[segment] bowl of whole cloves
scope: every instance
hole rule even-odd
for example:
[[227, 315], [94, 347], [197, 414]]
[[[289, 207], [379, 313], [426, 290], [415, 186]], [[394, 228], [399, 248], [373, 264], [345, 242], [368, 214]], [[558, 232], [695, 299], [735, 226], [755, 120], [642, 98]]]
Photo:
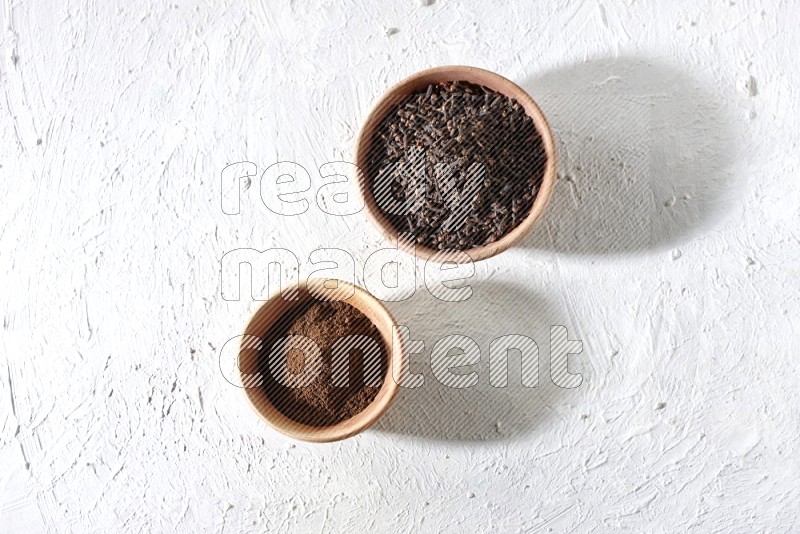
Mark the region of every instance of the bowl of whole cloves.
[[540, 108], [524, 90], [509, 80], [493, 72], [469, 66], [445, 66], [419, 72], [394, 85], [381, 97], [367, 117], [358, 136], [355, 149], [355, 163], [359, 170], [359, 187], [368, 217], [384, 236], [403, 250], [426, 260], [461, 263], [482, 260], [500, 253], [519, 241], [534, 227], [548, 205], [556, 180], [556, 155], [553, 135]]

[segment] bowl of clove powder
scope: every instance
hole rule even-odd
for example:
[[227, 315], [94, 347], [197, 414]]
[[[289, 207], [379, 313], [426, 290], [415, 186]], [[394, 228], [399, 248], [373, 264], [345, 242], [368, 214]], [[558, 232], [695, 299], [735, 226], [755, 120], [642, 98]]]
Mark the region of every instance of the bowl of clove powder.
[[400, 82], [385, 93], [369, 114], [358, 136], [355, 149], [355, 163], [359, 170], [359, 187], [368, 217], [384, 236], [404, 250], [426, 260], [461, 263], [481, 260], [498, 254], [519, 241], [532, 229], [549, 203], [556, 179], [556, 156], [553, 135], [540, 108], [526, 92], [508, 79], [487, 70], [463, 66], [447, 66], [422, 71]]
[[305, 441], [326, 442], [340, 440], [361, 432], [377, 421], [389, 407], [400, 387], [394, 379], [406, 368], [403, 347], [392, 316], [380, 301], [361, 288], [339, 280], [312, 279], [275, 293], [259, 308], [249, 322], [242, 337], [238, 361], [242, 386], [251, 405], [264, 421], [283, 434]]

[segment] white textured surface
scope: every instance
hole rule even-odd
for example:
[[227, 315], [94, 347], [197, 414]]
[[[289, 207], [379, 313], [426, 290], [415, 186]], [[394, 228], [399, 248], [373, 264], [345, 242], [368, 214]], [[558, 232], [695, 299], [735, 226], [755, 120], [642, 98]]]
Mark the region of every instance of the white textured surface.
[[[380, 530], [475, 531], [501, 530], [795, 531], [799, 528], [800, 350], [800, 237], [798, 8], [792, 2], [509, 2], [419, 1], [366, 2], [108, 2], [5, 0], [2, 16], [0, 277], [0, 532]], [[350, 159], [354, 136], [368, 108], [388, 85], [423, 67], [469, 63], [499, 72], [522, 84], [540, 102], [559, 139], [562, 158], [557, 196], [545, 220], [523, 245], [477, 266], [470, 302], [434, 305], [427, 291], [390, 308], [429, 349], [440, 335], [464, 332], [486, 349], [492, 335], [528, 333], [548, 352], [548, 325], [564, 323], [585, 348], [571, 363], [585, 375], [575, 391], [553, 388], [492, 390], [485, 371], [474, 391], [438, 389], [428, 369], [424, 390], [404, 392], [376, 429], [332, 446], [295, 444], [275, 434], [257, 419], [218, 370], [218, 349], [244, 326], [254, 302], [226, 302], [220, 297], [219, 261], [234, 248], [286, 246], [298, 255], [307, 274], [309, 252], [324, 245], [348, 249], [359, 265], [384, 243], [363, 217], [329, 218], [315, 207], [293, 219], [277, 218], [260, 205], [255, 185], [245, 192], [241, 216], [226, 216], [220, 209], [220, 173], [227, 163], [249, 159], [262, 170], [278, 160], [298, 161], [321, 183], [316, 169], [326, 161]]]

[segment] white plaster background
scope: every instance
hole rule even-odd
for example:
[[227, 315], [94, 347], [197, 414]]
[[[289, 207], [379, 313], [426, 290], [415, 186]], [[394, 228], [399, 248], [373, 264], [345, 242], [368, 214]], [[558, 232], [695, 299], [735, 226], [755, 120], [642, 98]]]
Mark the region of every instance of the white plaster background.
[[[0, 532], [208, 531], [584, 531], [798, 531], [799, 525], [800, 351], [800, 186], [798, 181], [800, 12], [795, 2], [708, 1], [467, 2], [458, 0], [371, 2], [128, 2], [5, 0], [2, 12], [0, 293]], [[384, 243], [361, 215], [335, 219], [315, 208], [293, 220], [274, 216], [259, 202], [256, 186], [244, 192], [242, 216], [226, 216], [220, 209], [220, 172], [227, 163], [249, 159], [262, 170], [279, 159], [299, 162], [313, 173], [323, 162], [350, 158], [354, 137], [369, 107], [388, 85], [420, 69], [446, 63], [486, 67], [519, 82], [540, 102], [558, 137], [562, 160], [555, 200], [544, 221], [522, 245], [477, 266], [473, 299], [459, 305], [434, 304], [426, 291], [390, 308], [427, 346], [446, 333], [466, 333], [481, 342], [513, 330], [533, 336], [547, 355], [549, 324], [564, 324], [585, 350], [570, 363], [585, 379], [576, 391], [551, 387], [490, 389], [483, 360], [480, 386], [462, 393], [437, 387], [422, 358], [414, 362], [428, 379], [423, 392], [404, 392], [378, 426], [353, 439], [330, 445], [295, 444], [264, 427], [218, 370], [218, 348], [241, 330], [256, 303], [222, 301], [218, 271], [222, 254], [238, 247], [290, 247], [304, 262], [313, 249], [330, 245], [349, 249], [359, 265]]]

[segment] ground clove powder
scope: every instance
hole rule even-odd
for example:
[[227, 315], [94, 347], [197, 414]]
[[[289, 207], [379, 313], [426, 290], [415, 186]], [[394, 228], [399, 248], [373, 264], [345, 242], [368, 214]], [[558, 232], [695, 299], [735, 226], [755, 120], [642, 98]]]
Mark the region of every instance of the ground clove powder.
[[[357, 347], [350, 349], [345, 357], [335, 361], [349, 364], [347, 385], [343, 387], [333, 383], [332, 376], [334, 359], [332, 355], [334, 344], [343, 337], [356, 335], [369, 337], [377, 343], [378, 351], [370, 353], [372, 358], [377, 358], [378, 372], [381, 379], [385, 376], [388, 363], [388, 350], [376, 326], [361, 312], [350, 304], [340, 301], [318, 301], [313, 299], [294, 308], [284, 316], [277, 327], [271, 328], [268, 334], [262, 338], [262, 348], [260, 356], [260, 373], [265, 378], [263, 386], [270, 401], [281, 413], [296, 421], [313, 426], [329, 426], [350, 418], [364, 410], [377, 396], [381, 386], [372, 386], [365, 383], [365, 351]], [[268, 359], [276, 342], [290, 335], [302, 335], [314, 341], [321, 350], [321, 371], [317, 378], [304, 387], [288, 387], [275, 378], [269, 368]], [[306, 364], [304, 352], [297, 349], [289, 349], [286, 353], [286, 368], [289, 373], [296, 374], [302, 373]]]

